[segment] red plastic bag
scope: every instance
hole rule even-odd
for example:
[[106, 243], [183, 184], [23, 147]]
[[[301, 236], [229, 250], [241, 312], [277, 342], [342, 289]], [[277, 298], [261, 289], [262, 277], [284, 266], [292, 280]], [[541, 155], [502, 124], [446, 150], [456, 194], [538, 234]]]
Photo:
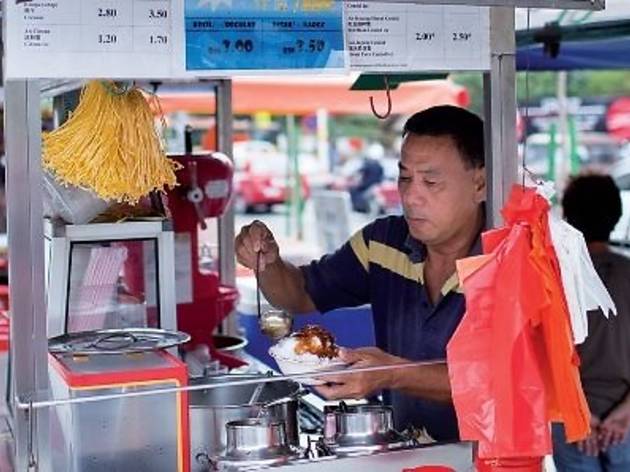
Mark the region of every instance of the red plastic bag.
[[499, 459], [494, 459], [488, 460], [478, 459], [476, 462], [476, 472], [543, 472], [543, 458], [539, 457], [523, 457], [525, 458]]
[[[458, 261], [458, 273], [465, 292], [467, 312], [446, 349], [453, 397], [462, 439], [479, 441], [479, 458], [506, 458], [543, 456], [551, 451], [549, 420], [564, 421], [572, 441], [584, 438], [589, 432], [589, 413], [580, 384], [575, 351], [572, 341], [569, 318], [557, 261], [549, 235], [547, 221], [548, 203], [532, 190], [516, 186], [504, 211], [507, 227], [483, 233], [484, 255]], [[564, 396], [560, 402], [558, 392]]]
[[533, 266], [528, 260], [530, 232], [526, 226], [518, 225], [506, 231], [492, 232], [487, 237], [496, 243], [503, 237], [491, 254], [458, 261], [458, 272], [465, 291], [467, 311], [447, 347], [447, 358], [453, 399], [458, 419], [461, 439], [479, 441], [479, 457], [485, 458], [542, 456], [551, 452], [551, 445], [546, 407], [545, 384], [542, 373], [544, 350], [540, 335], [527, 314], [540, 308], [544, 302], [544, 292]]

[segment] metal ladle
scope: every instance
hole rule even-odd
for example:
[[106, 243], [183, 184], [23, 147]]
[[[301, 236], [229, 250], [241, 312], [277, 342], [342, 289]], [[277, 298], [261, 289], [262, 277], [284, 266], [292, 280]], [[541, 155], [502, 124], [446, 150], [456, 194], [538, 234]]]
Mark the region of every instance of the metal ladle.
[[260, 272], [261, 251], [257, 252], [255, 276], [256, 278], [256, 294], [257, 312], [260, 328], [263, 333], [276, 341], [287, 336], [291, 333], [293, 325], [293, 317], [287, 312], [283, 310], [273, 309], [269, 309], [262, 313], [261, 305]]

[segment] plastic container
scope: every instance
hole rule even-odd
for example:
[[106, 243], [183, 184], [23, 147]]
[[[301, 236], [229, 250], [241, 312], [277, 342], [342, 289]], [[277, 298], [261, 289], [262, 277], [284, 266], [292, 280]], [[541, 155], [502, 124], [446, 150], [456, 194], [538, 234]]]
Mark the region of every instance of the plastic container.
[[44, 215], [50, 217], [63, 219], [65, 222], [73, 224], [85, 224], [90, 222], [96, 217], [109, 208], [110, 204], [108, 201], [99, 198], [93, 193], [71, 185], [66, 186], [60, 183], [48, 172], [43, 172], [44, 208]]

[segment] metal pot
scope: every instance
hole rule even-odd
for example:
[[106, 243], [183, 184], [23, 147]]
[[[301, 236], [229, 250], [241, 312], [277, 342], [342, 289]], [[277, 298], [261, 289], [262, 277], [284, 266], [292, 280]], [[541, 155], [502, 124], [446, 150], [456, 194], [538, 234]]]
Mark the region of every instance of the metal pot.
[[379, 446], [387, 446], [401, 441], [400, 435], [394, 431], [393, 416], [393, 410], [388, 406], [372, 405], [344, 406], [327, 411], [324, 429], [324, 437], [327, 444], [338, 453], [345, 450], [349, 452], [366, 448], [370, 449]]
[[227, 435], [227, 449], [224, 457], [229, 460], [238, 461], [244, 461], [279, 459], [291, 455], [292, 451], [287, 440], [284, 422], [264, 419], [247, 419], [227, 423], [226, 427]]
[[[192, 472], [205, 471], [210, 459], [224, 453], [227, 446], [226, 426], [228, 422], [260, 417], [284, 423], [288, 443], [295, 446], [299, 445], [297, 412], [300, 389], [297, 383], [290, 381], [267, 382], [254, 404], [248, 404], [259, 383], [240, 385], [228, 385], [189, 392], [191, 440]], [[268, 376], [262, 375], [228, 375], [191, 379], [191, 385], [216, 385], [236, 381], [266, 379]]]
[[247, 339], [239, 336], [234, 336], [219, 334], [213, 334], [212, 338], [214, 346], [217, 350], [223, 353], [231, 355], [237, 357], [241, 357], [241, 355], [248, 343]]

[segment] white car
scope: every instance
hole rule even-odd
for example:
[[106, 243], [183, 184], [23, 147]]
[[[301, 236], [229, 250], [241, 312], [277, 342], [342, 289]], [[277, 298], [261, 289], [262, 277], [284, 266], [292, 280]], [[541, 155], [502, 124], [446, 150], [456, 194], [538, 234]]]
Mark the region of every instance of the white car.
[[630, 158], [626, 158], [621, 161], [610, 170], [610, 175], [612, 176], [620, 190], [622, 205], [622, 215], [617, 225], [611, 234], [611, 241], [626, 245], [630, 244]]

